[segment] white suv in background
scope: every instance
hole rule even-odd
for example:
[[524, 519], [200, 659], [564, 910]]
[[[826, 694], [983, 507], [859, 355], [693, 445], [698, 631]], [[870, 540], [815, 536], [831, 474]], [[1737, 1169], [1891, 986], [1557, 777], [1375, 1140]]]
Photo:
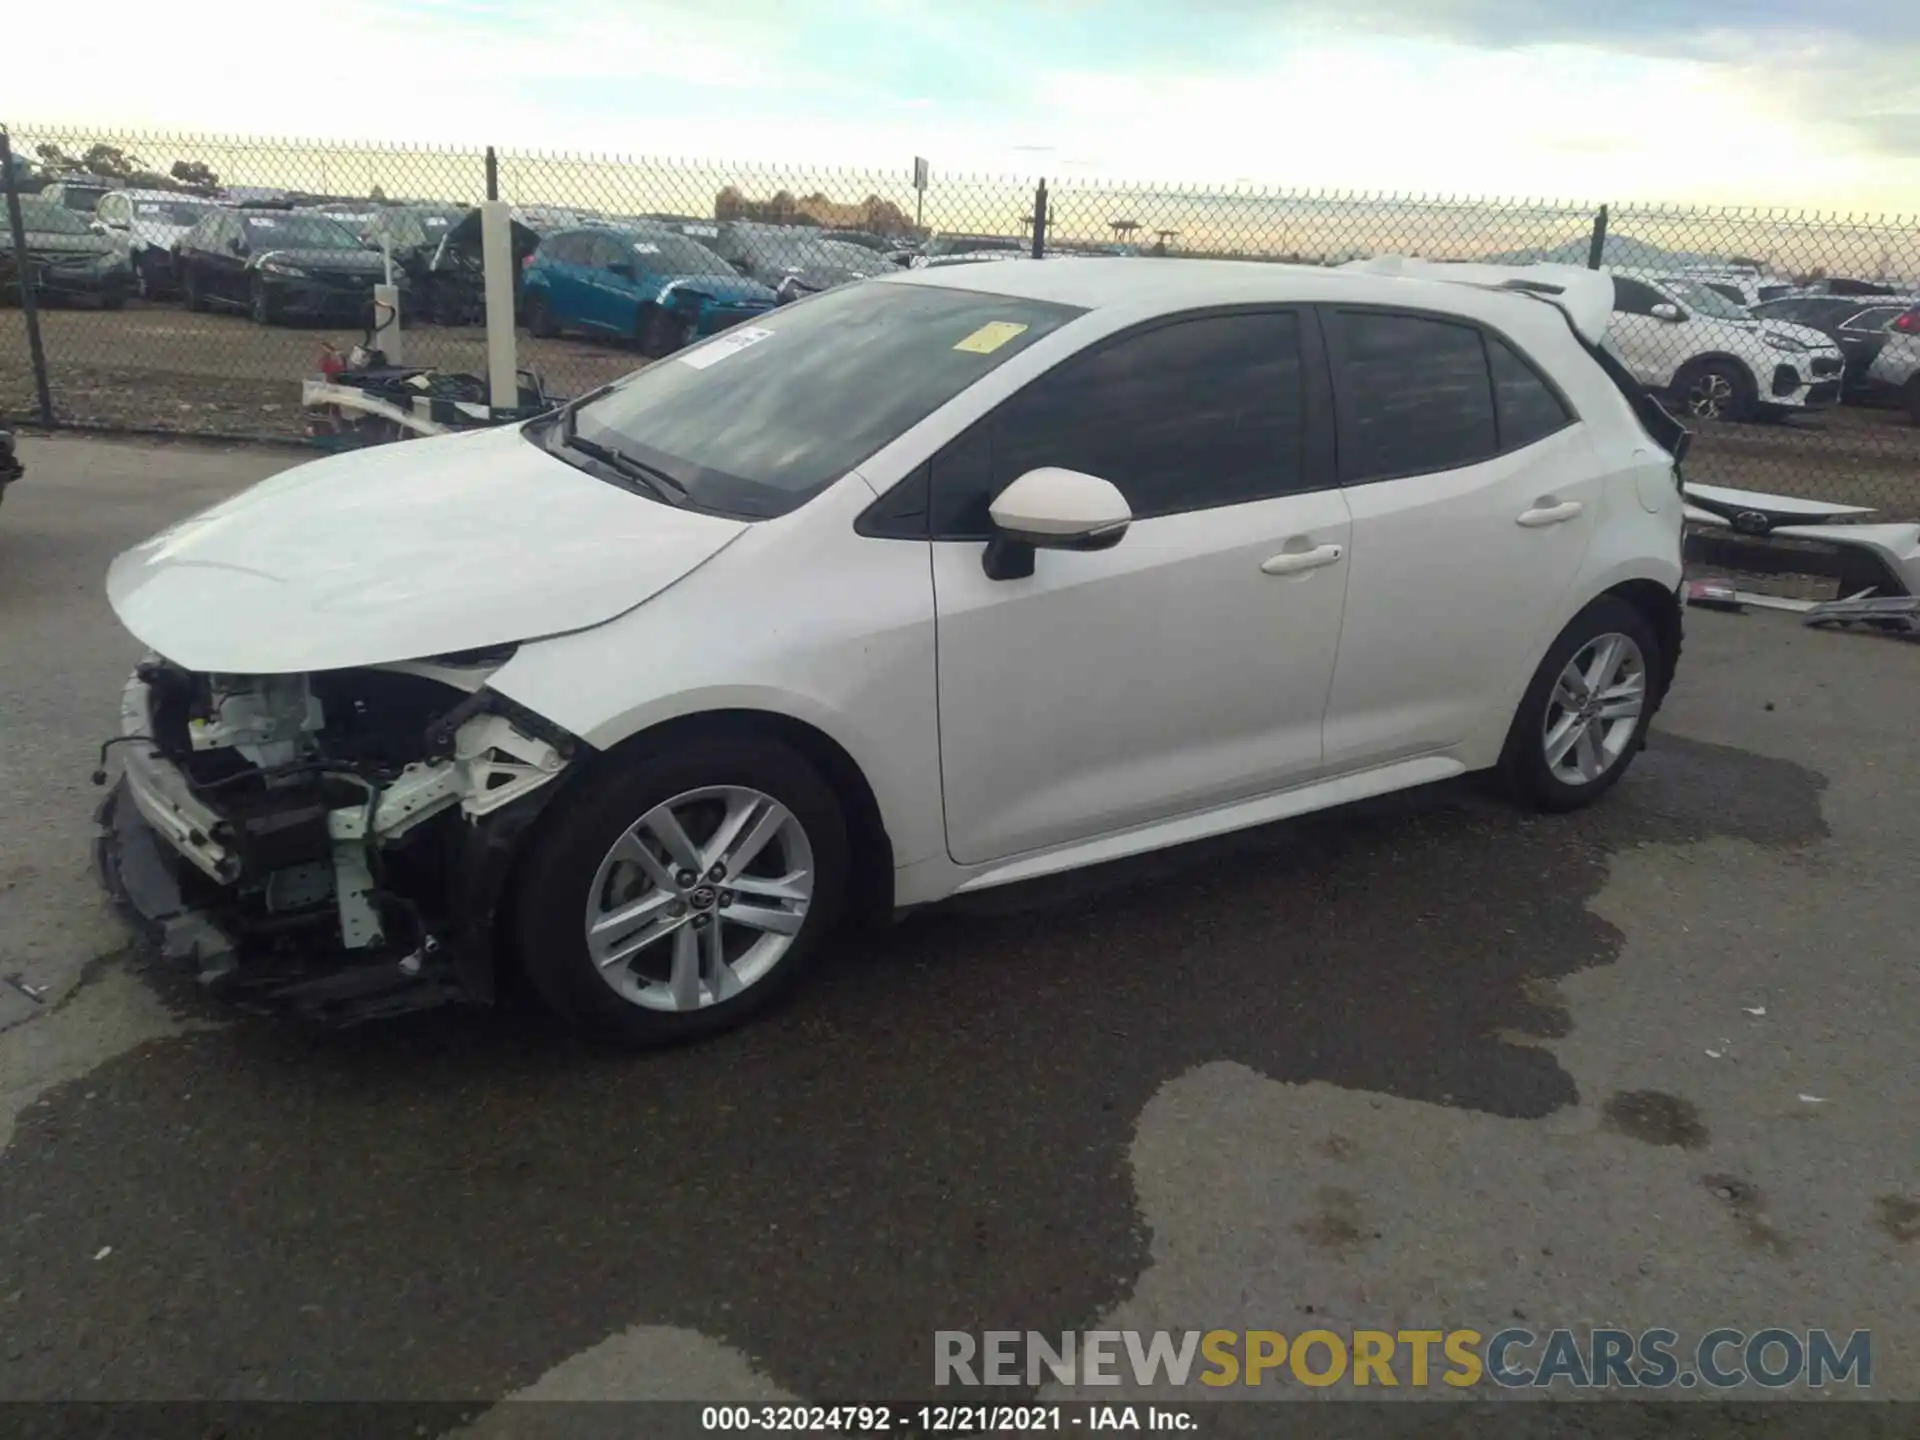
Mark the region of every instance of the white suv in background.
[[1793, 294], [1796, 288], [1790, 279], [1770, 275], [1751, 267], [1688, 266], [1681, 272], [1684, 277], [1701, 283], [1730, 301], [1747, 308]]
[[353, 452], [291, 469], [119, 556], [106, 581], [118, 617], [151, 650], [122, 697], [124, 780], [103, 817], [107, 875], [211, 986], [344, 1019], [490, 995], [497, 957], [519, 963], [556, 1009], [636, 1043], [684, 1038], [733, 1024], [798, 981], [843, 914], [871, 915], [1115, 859], [1480, 770], [1497, 769], [1529, 804], [1566, 811], [1603, 796], [1640, 749], [1680, 652], [1683, 430], [1603, 351], [1612, 287], [1589, 270], [1377, 262], [1346, 269], [1129, 257], [905, 270], [782, 306], [528, 423]]
[[224, 207], [219, 202], [174, 192], [130, 189], [110, 192], [100, 198], [95, 211], [95, 225], [123, 242], [135, 279], [136, 292], [149, 300], [171, 293], [176, 284], [173, 255], [175, 245], [208, 211]]
[[1607, 342], [1639, 382], [1671, 395], [1690, 417], [1705, 420], [1743, 421], [1830, 408], [1839, 402], [1845, 357], [1828, 336], [1810, 327], [1774, 320], [1760, 320], [1695, 277], [1613, 269], [1614, 313]]

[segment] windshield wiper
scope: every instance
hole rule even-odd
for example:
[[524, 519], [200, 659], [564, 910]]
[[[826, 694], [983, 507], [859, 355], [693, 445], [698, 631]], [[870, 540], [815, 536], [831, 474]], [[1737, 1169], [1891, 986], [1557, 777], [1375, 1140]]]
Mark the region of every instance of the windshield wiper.
[[619, 450], [579, 436], [577, 432], [576, 407], [581, 402], [577, 401], [564, 410], [561, 425], [561, 441], [564, 446], [601, 464], [641, 486], [655, 497], [677, 505], [684, 504], [690, 497], [686, 486], [664, 471], [640, 461]]

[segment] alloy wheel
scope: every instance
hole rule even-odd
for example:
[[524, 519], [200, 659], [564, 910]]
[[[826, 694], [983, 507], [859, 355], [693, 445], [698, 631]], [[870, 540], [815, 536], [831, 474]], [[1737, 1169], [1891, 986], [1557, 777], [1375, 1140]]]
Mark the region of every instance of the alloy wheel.
[[1542, 741], [1548, 770], [1561, 783], [1579, 788], [1602, 779], [1619, 761], [1635, 738], [1647, 700], [1648, 675], [1644, 654], [1631, 636], [1611, 632], [1588, 641], [1569, 661], [1556, 682], [1545, 711]]
[[1718, 419], [1725, 415], [1734, 400], [1734, 387], [1730, 378], [1722, 372], [1709, 370], [1696, 377], [1687, 389], [1687, 408], [1694, 417], [1705, 419]]
[[652, 808], [616, 840], [595, 871], [584, 916], [587, 951], [602, 979], [627, 1002], [652, 1010], [686, 1012], [725, 1002], [767, 976], [782, 961], [804, 923], [814, 894], [813, 850], [801, 822], [776, 799], [747, 787], [715, 786], [684, 792]]

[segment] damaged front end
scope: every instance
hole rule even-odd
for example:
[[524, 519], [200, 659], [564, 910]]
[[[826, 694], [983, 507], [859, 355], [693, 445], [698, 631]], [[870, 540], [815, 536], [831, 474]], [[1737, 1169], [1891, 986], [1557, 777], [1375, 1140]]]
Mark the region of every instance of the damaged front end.
[[342, 1023], [459, 1001], [487, 1003], [493, 995], [495, 921], [517, 839], [549, 800], [584, 746], [483, 685], [505, 652], [308, 674], [249, 676], [198, 674], [155, 658], [140, 664], [124, 691], [119, 747], [125, 771], [100, 812], [97, 856], [105, 884], [173, 961], [189, 966], [209, 989], [240, 1003]]

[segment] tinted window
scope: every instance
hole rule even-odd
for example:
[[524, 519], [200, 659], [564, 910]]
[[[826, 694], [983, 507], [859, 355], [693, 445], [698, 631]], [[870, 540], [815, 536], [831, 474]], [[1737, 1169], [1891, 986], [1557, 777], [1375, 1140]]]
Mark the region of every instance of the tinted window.
[[246, 231], [250, 245], [257, 249], [360, 249], [361, 244], [357, 237], [341, 223], [327, 216], [311, 213], [250, 214], [238, 217]]
[[1348, 483], [1450, 469], [1491, 457], [1498, 450], [1494, 403], [1486, 354], [1477, 327], [1411, 315], [1342, 311], [1335, 315], [1335, 352], [1340, 389], [1342, 473]]
[[1132, 335], [1062, 364], [1005, 401], [993, 419], [994, 493], [1030, 469], [1053, 465], [1100, 476], [1119, 487], [1137, 518], [1253, 501], [1303, 488], [1304, 382], [1298, 316], [1286, 312], [1193, 318]]
[[1495, 394], [1500, 450], [1509, 451], [1531, 444], [1572, 423], [1572, 416], [1560, 399], [1533, 368], [1497, 336], [1483, 336]]
[[1737, 304], [1743, 302], [1743, 295], [1737, 286], [1723, 282], [1706, 282], [1706, 287], [1724, 298]]
[[540, 246], [541, 258], [554, 263], [567, 264], [586, 264], [590, 245], [590, 237], [574, 234], [567, 234], [550, 238]]
[[1883, 330], [1904, 312], [1905, 306], [1884, 306], [1867, 309], [1845, 320], [1842, 328], [1853, 331], [1878, 332]]
[[1613, 281], [1615, 295], [1614, 310], [1625, 313], [1650, 316], [1656, 304], [1671, 303], [1665, 296], [1645, 283], [1630, 278], [1616, 276]]
[[693, 506], [755, 517], [783, 514], [801, 504], [1009, 359], [1082, 312], [1073, 308], [1017, 298], [919, 285], [883, 283], [830, 291], [766, 314], [633, 374], [578, 410], [578, 434], [666, 473], [688, 489]]

